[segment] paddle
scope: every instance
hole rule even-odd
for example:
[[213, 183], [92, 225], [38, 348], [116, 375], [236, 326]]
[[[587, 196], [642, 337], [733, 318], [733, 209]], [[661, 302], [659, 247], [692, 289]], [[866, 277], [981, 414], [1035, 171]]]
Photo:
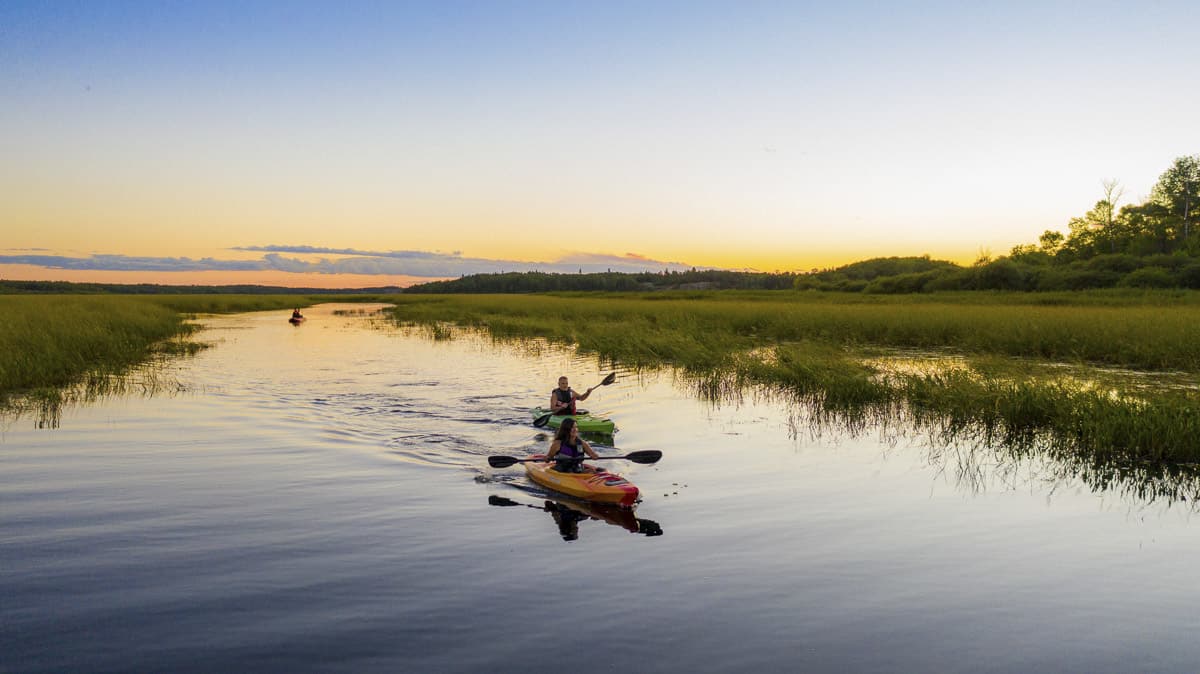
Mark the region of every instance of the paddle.
[[[553, 412], [540, 416], [534, 420], [533, 425], [540, 428], [545, 426], [549, 421], [551, 417], [561, 413]], [[595, 388], [612, 384], [616, 378], [616, 372], [612, 372], [603, 379]]]
[[[661, 459], [663, 453], [659, 450], [642, 450], [633, 452], [624, 456], [601, 456], [594, 459], [584, 459], [588, 460], [603, 460], [622, 459], [641, 464], [652, 464]], [[538, 458], [520, 459], [509, 456], [488, 456], [488, 462], [491, 467], [498, 468], [505, 468], [518, 463], [531, 462], [540, 462], [545, 460]]]
[[494, 495], [489, 495], [488, 499], [489, 505], [505, 507], [523, 506], [540, 510], [545, 510], [545, 508], [528, 504], [520, 503], [507, 498]]
[[[663, 535], [662, 527], [656, 522], [652, 520], [635, 517], [636, 529], [632, 529], [625, 525], [603, 517], [609, 524], [616, 524], [635, 533], [640, 533], [651, 537]], [[551, 502], [547, 501], [545, 506], [537, 506], [516, 501], [495, 495], [489, 495], [488, 499], [489, 505], [504, 507], [518, 507], [522, 506], [543, 511], [552, 512]]]

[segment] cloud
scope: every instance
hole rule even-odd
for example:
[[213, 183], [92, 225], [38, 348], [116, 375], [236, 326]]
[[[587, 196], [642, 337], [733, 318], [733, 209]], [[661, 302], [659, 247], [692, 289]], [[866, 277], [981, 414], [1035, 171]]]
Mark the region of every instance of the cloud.
[[[551, 262], [533, 262], [498, 259], [462, 257], [460, 253], [443, 253], [423, 251], [366, 251], [348, 248], [331, 248], [308, 246], [247, 246], [232, 249], [267, 253], [259, 260], [222, 260], [210, 257], [195, 259], [184, 257], [139, 257], [111, 254], [71, 257], [51, 255], [0, 255], [0, 264], [24, 264], [56, 269], [108, 271], [260, 271], [271, 270], [297, 273], [408, 276], [428, 278], [446, 278], [485, 273], [539, 271], [553, 273], [635, 272], [690, 269], [692, 265], [654, 260], [637, 254], [614, 255], [575, 253]], [[286, 255], [326, 255], [343, 257], [322, 257], [315, 260]]]
[[[302, 245], [270, 245], [266, 246], [240, 246], [231, 248], [231, 250], [258, 252], [304, 254], [328, 254], [405, 259], [429, 259], [448, 256], [447, 254], [421, 251], [390, 251], [386, 252], [372, 251], [366, 251], [350, 248], [338, 248], [318, 247]], [[456, 252], [448, 255], [454, 257], [460, 255]]]
[[0, 264], [21, 264], [39, 266], [54, 269], [105, 271], [206, 271], [212, 270], [229, 271], [251, 271], [269, 269], [262, 261], [222, 260], [211, 258], [192, 259], [185, 257], [135, 257], [122, 255], [102, 254], [82, 258], [50, 255], [10, 255], [0, 256]]

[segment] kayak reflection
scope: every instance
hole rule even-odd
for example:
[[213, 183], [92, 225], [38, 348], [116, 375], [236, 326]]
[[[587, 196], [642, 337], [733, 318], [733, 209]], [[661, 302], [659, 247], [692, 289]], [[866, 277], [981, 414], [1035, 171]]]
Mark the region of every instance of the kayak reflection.
[[546, 499], [541, 506], [523, 503], [491, 494], [488, 498], [489, 505], [504, 507], [518, 507], [522, 506], [550, 513], [564, 541], [578, 540], [579, 534], [579, 523], [590, 520], [598, 520], [626, 529], [632, 533], [650, 536], [661, 536], [663, 532], [659, 524], [652, 520], [636, 517], [633, 510], [616, 506], [565, 499]]

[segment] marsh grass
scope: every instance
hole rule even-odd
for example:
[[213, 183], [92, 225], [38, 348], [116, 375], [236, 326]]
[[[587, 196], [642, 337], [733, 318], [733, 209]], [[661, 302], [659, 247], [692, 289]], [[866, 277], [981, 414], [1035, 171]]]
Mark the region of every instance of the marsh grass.
[[[1200, 397], [1195, 384], [1200, 373], [1200, 306], [1191, 294], [1105, 293], [1033, 297], [1016, 293], [935, 298], [871, 298], [803, 293], [723, 293], [651, 294], [647, 295], [398, 297], [393, 319], [404, 324], [435, 325], [446, 321], [487, 330], [497, 340], [545, 339], [632, 368], [676, 367], [699, 395], [714, 400], [736, 397], [748, 386], [766, 386], [785, 392], [819, 418], [850, 428], [901, 418], [948, 443], [967, 441], [993, 446], [1058, 448], [1104, 463], [1199, 463]], [[886, 366], [888, 348], [941, 352], [951, 365], [924, 369]], [[1104, 374], [1096, 365], [1171, 373], [1182, 385], [1159, 388]]]
[[0, 295], [0, 407], [11, 409], [39, 408], [54, 416], [53, 411], [63, 404], [123, 390], [121, 386], [141, 386], [137, 377], [131, 380], [124, 377], [155, 358], [193, 354], [205, 346], [188, 338], [197, 328], [186, 320], [195, 314], [292, 308], [311, 304], [309, 298], [290, 296], [219, 295]]

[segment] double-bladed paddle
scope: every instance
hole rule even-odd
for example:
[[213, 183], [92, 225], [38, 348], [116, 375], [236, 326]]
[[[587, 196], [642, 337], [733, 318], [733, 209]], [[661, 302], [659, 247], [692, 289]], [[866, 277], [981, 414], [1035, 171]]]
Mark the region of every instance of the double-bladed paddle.
[[[552, 416], [559, 415], [561, 414], [561, 412], [553, 412], [540, 416], [533, 421], [533, 425], [540, 428], [545, 426], [549, 421]], [[603, 379], [595, 388], [612, 384], [616, 378], [616, 372], [612, 372]]]
[[[661, 459], [663, 453], [659, 450], [639, 450], [623, 456], [601, 456], [594, 459], [589, 458], [584, 460], [603, 460], [622, 459], [641, 464], [652, 464]], [[498, 468], [505, 468], [518, 463], [546, 461], [544, 458], [533, 458], [521, 459], [510, 456], [488, 456], [488, 462], [491, 467]]]
[[[633, 527], [606, 517], [601, 513], [592, 513], [580, 511], [566, 506], [565, 509], [588, 515], [589, 517], [602, 519], [611, 524], [621, 526], [634, 533], [640, 533], [651, 537], [663, 535], [662, 527], [654, 520], [633, 517], [633, 522], [637, 525]], [[504, 507], [525, 507], [547, 512], [554, 512], [554, 507], [552, 501], [546, 501], [546, 505], [540, 506], [519, 502], [495, 495], [489, 495], [488, 499], [489, 505]]]

